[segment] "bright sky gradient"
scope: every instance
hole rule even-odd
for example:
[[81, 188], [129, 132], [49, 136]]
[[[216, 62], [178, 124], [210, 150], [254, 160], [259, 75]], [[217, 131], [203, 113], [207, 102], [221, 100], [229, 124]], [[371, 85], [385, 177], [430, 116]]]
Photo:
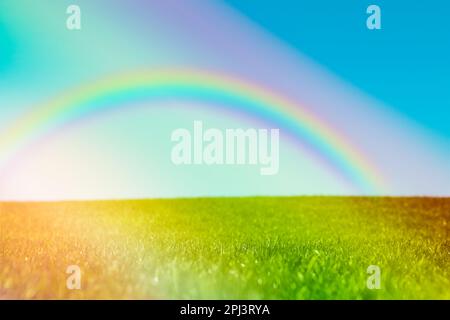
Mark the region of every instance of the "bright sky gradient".
[[[212, 196], [330, 194], [449, 195], [450, 191], [450, 62], [449, 28], [445, 21], [450, 4], [436, 0], [417, 4], [410, 1], [372, 1], [382, 8], [382, 30], [368, 31], [365, 25], [367, 1], [210, 1], [102, 0], [50, 1], [7, 0], [0, 2], [0, 200], [89, 199]], [[191, 128], [196, 119], [214, 128], [279, 128], [281, 132], [280, 171], [276, 176], [261, 176], [255, 166], [176, 166], [170, 161], [172, 131], [178, 128]], [[264, 117], [260, 107], [250, 112], [252, 101], [237, 105], [236, 99], [205, 99], [205, 93], [188, 98], [168, 89], [163, 100], [152, 99], [144, 92], [140, 97], [130, 94], [113, 98], [123, 87], [114, 88], [112, 98], [91, 101], [84, 113], [64, 113], [70, 108], [82, 111], [83, 103], [68, 104], [63, 98], [70, 92], [79, 92], [115, 77], [123, 77], [132, 72], [157, 72], [162, 69], [199, 71], [215, 75], [221, 79], [238, 79], [273, 95], [270, 112]], [[302, 131], [305, 123], [294, 117], [292, 121], [299, 130], [293, 139], [289, 138], [289, 116], [278, 101], [288, 101], [300, 111], [312, 115], [333, 135], [325, 142], [318, 138], [318, 125], [308, 134]], [[78, 3], [82, 12], [82, 29], [77, 31], [66, 30], [66, 6]], [[46, 105], [56, 105], [60, 112], [23, 122]], [[370, 174], [385, 183], [382, 188], [367, 189]], [[364, 169], [359, 171], [350, 154], [361, 156]], [[280, 112], [284, 120], [278, 122], [273, 113]], [[346, 170], [362, 173], [348, 177]], [[18, 127], [27, 134], [15, 134]]]

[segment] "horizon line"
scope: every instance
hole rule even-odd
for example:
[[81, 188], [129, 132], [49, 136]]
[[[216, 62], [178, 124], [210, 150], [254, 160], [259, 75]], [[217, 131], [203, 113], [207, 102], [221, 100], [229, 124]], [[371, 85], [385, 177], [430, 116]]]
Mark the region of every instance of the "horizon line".
[[137, 201], [148, 201], [171, 200], [191, 200], [214, 199], [238, 199], [261, 198], [379, 198], [416, 199], [420, 198], [435, 199], [450, 199], [450, 195], [426, 195], [422, 194], [400, 195], [342, 195], [330, 194], [326, 195], [316, 194], [306, 194], [302, 195], [267, 195], [225, 196], [196, 196], [174, 197], [150, 197], [146, 198], [142, 197], [130, 198], [109, 198], [87, 199], [52, 199], [30, 200], [6, 200], [0, 199], [0, 204], [15, 203], [56, 203], [79, 202], [114, 202]]

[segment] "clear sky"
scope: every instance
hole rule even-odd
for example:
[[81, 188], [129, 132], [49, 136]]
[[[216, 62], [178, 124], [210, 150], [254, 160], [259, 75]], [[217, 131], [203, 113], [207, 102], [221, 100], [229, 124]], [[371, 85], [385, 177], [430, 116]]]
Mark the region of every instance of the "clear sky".
[[[328, 1], [180, 0], [62, 0], [0, 0], [0, 199], [26, 200], [270, 195], [330, 194], [450, 195], [450, 49], [448, 15], [450, 5], [447, 1], [353, 0]], [[171, 133], [178, 128], [192, 129], [195, 120], [202, 120], [205, 127], [223, 130], [234, 128], [280, 129], [280, 166], [278, 175], [263, 177], [255, 166], [175, 166], [170, 157], [172, 148]], [[382, 30], [366, 29], [366, 7], [372, 3], [381, 6]], [[67, 7], [76, 3], [81, 9], [81, 30], [66, 29]], [[155, 85], [154, 76], [170, 69], [165, 85]]]
[[[351, 0], [329, 1], [320, 0], [314, 1], [283, 0], [275, 1], [257, 1], [225, 0], [231, 5], [275, 35], [285, 41], [338, 75], [408, 116], [440, 134], [450, 138], [450, 26], [449, 22], [450, 2], [443, 0], [417, 1], [399, 0], [375, 0], [371, 1]], [[382, 31], [373, 32], [364, 27], [366, 21], [363, 13], [370, 4], [377, 4], [382, 10]]]

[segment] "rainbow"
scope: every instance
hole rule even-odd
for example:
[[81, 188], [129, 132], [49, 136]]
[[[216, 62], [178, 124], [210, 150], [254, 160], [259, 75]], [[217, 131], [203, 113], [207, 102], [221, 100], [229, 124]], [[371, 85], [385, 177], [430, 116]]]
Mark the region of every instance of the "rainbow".
[[385, 184], [377, 168], [340, 134], [324, 121], [319, 120], [311, 111], [265, 88], [225, 74], [189, 69], [166, 69], [157, 71], [151, 70], [133, 72], [112, 76], [67, 92], [51, 101], [36, 107], [8, 127], [0, 136], [0, 165], [15, 151], [20, 150], [43, 136], [75, 121], [98, 113], [118, 108], [133, 100], [175, 98], [211, 101], [226, 107], [227, 111], [236, 111], [269, 123], [280, 129], [296, 141], [308, 145], [316, 157], [334, 171], [336, 175], [365, 193], [378, 194], [385, 192]]

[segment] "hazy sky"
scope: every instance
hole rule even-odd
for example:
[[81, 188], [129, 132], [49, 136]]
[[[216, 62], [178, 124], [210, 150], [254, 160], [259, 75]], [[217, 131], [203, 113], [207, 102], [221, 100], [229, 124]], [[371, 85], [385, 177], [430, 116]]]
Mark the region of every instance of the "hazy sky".
[[[450, 44], [446, 14], [450, 5], [443, 1], [371, 1], [381, 6], [382, 30], [366, 29], [367, 1], [174, 1], [93, 1], [7, 0], [0, 3], [0, 198], [22, 200], [254, 195], [339, 194], [442, 195], [450, 194], [450, 90]], [[280, 164], [277, 176], [260, 176], [258, 166], [215, 165], [175, 166], [170, 157], [174, 144], [170, 139], [172, 131], [181, 128], [192, 129], [195, 120], [201, 120], [206, 127], [224, 131], [231, 128], [280, 129]], [[220, 82], [217, 93], [210, 90], [208, 80], [197, 86], [189, 76], [184, 80], [190, 89], [167, 87], [155, 90], [153, 86], [136, 87], [138, 80], [126, 80], [132, 72], [147, 76], [170, 68], [174, 80], [183, 69], [204, 72]], [[67, 5], [77, 3], [81, 10], [81, 30], [66, 30]], [[316, 124], [296, 118], [297, 111], [311, 115], [332, 134], [323, 140]], [[223, 93], [230, 79], [238, 83], [229, 93]], [[289, 101], [295, 110], [289, 114], [281, 101]], [[111, 84], [104, 90], [108, 95], [100, 96], [102, 82]], [[108, 79], [126, 79], [114, 87]], [[258, 87], [257, 93], [250, 98], [249, 87]], [[383, 181], [383, 186], [371, 188], [375, 180]], [[69, 99], [76, 94], [90, 99]], [[254, 101], [259, 94], [264, 108]]]

